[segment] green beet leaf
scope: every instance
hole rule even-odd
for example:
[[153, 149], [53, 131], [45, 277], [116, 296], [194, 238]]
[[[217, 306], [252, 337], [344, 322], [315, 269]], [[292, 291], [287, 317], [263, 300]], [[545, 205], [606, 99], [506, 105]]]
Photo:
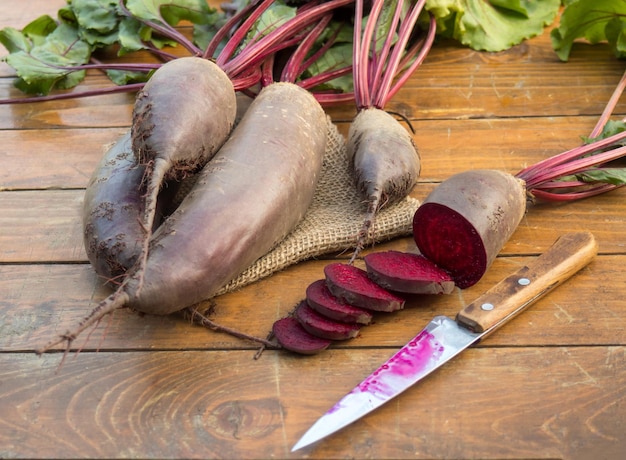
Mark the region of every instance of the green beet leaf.
[[439, 35], [452, 38], [473, 49], [478, 50], [495, 52], [505, 50], [527, 39], [541, 34], [546, 26], [552, 23], [556, 16], [561, 3], [560, 0], [543, 0], [539, 1], [521, 0], [429, 0], [426, 7], [437, 19]]
[[[176, 41], [164, 37], [150, 27], [151, 24], [168, 28], [176, 26], [183, 20], [188, 21], [193, 24], [193, 41], [201, 46], [206, 46], [217, 29], [222, 23], [224, 15], [208, 5], [205, 0], [127, 0], [126, 7], [137, 21], [144, 22], [141, 26], [132, 27], [127, 24], [124, 30], [125, 35], [119, 39], [123, 46], [122, 54], [139, 49], [143, 41], [159, 48], [178, 45]], [[128, 33], [134, 29], [134, 37]]]
[[[334, 70], [337, 70], [352, 64], [353, 48], [352, 43], [339, 43], [328, 49], [319, 59], [312, 63], [304, 73], [304, 77], [310, 77]], [[321, 85], [315, 89], [333, 90], [346, 93], [354, 91], [352, 75], [348, 74], [334, 79]]]
[[32, 31], [29, 27], [25, 28], [26, 32], [21, 40], [21, 49], [12, 51], [4, 60], [16, 70], [18, 77], [16, 85], [21, 91], [31, 94], [46, 95], [54, 88], [65, 89], [73, 87], [83, 80], [85, 72], [72, 70], [67, 68], [87, 63], [91, 55], [91, 47], [79, 38], [77, 28], [65, 23], [61, 23], [42, 40], [38, 34], [31, 42]]
[[605, 29], [605, 33], [610, 46], [617, 58], [622, 59], [626, 59], [626, 18], [620, 16], [616, 16], [608, 22]]
[[247, 36], [245, 41], [248, 42], [255, 40], [270, 33], [295, 16], [296, 12], [296, 8], [277, 1], [271, 5], [261, 15], [251, 28]]
[[[582, 136], [583, 141], [586, 145], [592, 143], [595, 141], [601, 140], [612, 136], [620, 133], [626, 131], [626, 123], [621, 120], [608, 120], [603, 127], [601, 132], [598, 136], [594, 138], [590, 138], [587, 136]], [[626, 139], [618, 143], [620, 145], [626, 145]]]
[[33, 46], [37, 46], [43, 44], [48, 36], [57, 28], [57, 22], [51, 17], [47, 15], [43, 15], [34, 20], [26, 26], [20, 31], [12, 27], [6, 27], [0, 30], [0, 41], [11, 54], [20, 51], [29, 52]]
[[59, 10], [58, 15], [64, 22], [75, 23], [78, 27], [81, 38], [94, 47], [108, 46], [117, 42], [119, 24], [122, 17], [118, 10], [118, 0], [68, 0], [68, 6]]
[[587, 171], [576, 174], [576, 178], [582, 182], [595, 183], [605, 183], [620, 186], [626, 185], [626, 168], [611, 168], [608, 167], [604, 168], [591, 169]]
[[567, 3], [561, 16], [559, 26], [551, 31], [551, 38], [553, 47], [560, 59], [564, 61], [568, 61], [574, 42], [579, 39], [583, 39], [592, 44], [608, 41], [618, 57], [624, 57], [626, 53], [626, 40], [624, 36], [624, 29], [626, 25], [623, 18], [626, 14], [626, 3], [622, 0], [575, 0]]
[[205, 0], [177, 0], [174, 2], [171, 0], [128, 0], [125, 5], [131, 13], [138, 19], [174, 26], [183, 20], [187, 20], [195, 24], [204, 24], [211, 21], [210, 16], [217, 14], [216, 10], [211, 8]]

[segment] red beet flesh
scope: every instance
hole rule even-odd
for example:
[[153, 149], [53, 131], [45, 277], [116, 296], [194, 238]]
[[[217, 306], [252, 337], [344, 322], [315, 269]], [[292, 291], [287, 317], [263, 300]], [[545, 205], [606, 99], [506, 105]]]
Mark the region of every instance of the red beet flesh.
[[317, 337], [330, 340], [345, 340], [356, 337], [360, 329], [359, 325], [355, 323], [345, 323], [328, 318], [318, 313], [309, 306], [306, 301], [302, 301], [296, 310], [295, 317], [307, 332]]
[[324, 279], [320, 279], [312, 283], [307, 287], [306, 294], [307, 303], [314, 310], [330, 319], [350, 323], [356, 323], [364, 325], [370, 324], [373, 316], [370, 311], [349, 304], [343, 301], [332, 294], [328, 288]]
[[273, 326], [273, 334], [282, 347], [290, 351], [301, 354], [312, 355], [320, 352], [326, 349], [333, 341], [314, 336], [305, 330], [296, 318], [290, 316], [277, 320]]
[[481, 279], [483, 275], [518, 226], [526, 210], [526, 190], [524, 182], [510, 174], [495, 170], [470, 170], [451, 176], [436, 187], [424, 200], [414, 215], [413, 224], [413, 235], [420, 252], [439, 267], [450, 273], [458, 287], [463, 289], [471, 286]]
[[364, 259], [367, 269], [368, 276], [380, 286], [393, 291], [415, 294], [450, 294], [455, 286], [453, 279], [449, 274], [421, 255], [396, 251], [385, 251], [368, 254]]
[[[418, 209], [414, 217], [413, 235], [422, 254], [427, 258], [446, 270], [451, 274], [459, 288], [466, 288], [476, 283], [482, 276], [487, 268], [487, 254], [482, 239], [471, 224], [459, 213], [445, 206], [435, 203], [424, 203]], [[426, 214], [429, 218], [425, 219]]]
[[334, 263], [326, 266], [324, 270], [327, 286], [332, 294], [350, 304], [369, 310], [390, 312], [402, 309], [405, 303], [404, 299], [388, 291], [377, 284], [369, 278], [366, 271], [352, 265], [340, 263]]

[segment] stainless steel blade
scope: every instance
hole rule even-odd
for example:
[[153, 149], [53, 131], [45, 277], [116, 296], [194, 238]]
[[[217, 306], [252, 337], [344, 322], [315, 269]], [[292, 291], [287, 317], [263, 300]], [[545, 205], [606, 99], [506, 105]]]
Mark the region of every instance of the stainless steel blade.
[[292, 452], [298, 450], [332, 434], [366, 415], [407, 389], [468, 347], [480, 339], [482, 334], [473, 333], [446, 316], [437, 316], [416, 336], [390, 358], [385, 363], [338, 402], [312, 426], [292, 448]]

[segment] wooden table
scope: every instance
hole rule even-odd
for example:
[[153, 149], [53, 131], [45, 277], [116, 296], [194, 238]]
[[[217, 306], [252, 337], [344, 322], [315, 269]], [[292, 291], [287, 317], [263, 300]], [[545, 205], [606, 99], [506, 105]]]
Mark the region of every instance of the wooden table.
[[[129, 127], [133, 95], [115, 96], [0, 107], [0, 452], [1, 458], [483, 458], [619, 459], [626, 453], [626, 189], [564, 206], [533, 206], [484, 279], [470, 289], [412, 304], [398, 314], [382, 315], [358, 337], [310, 358], [268, 349], [255, 361], [256, 345], [189, 324], [182, 316], [148, 317], [121, 309], [92, 332], [80, 355], [70, 355], [60, 370], [61, 352], [37, 356], [33, 350], [77, 321], [109, 292], [88, 264], [82, 244], [80, 211], [85, 186], [105, 146]], [[420, 70], [387, 108], [411, 118], [423, 161], [422, 176], [412, 195], [421, 200], [441, 179], [470, 168], [492, 167], [511, 172], [579, 144], [579, 136], [589, 134], [625, 67], [605, 46], [576, 45], [569, 63], [558, 62], [546, 34], [503, 53], [485, 54], [447, 43], [437, 44]], [[490, 286], [543, 251], [563, 232], [588, 229], [598, 238], [600, 254], [587, 268], [478, 346], [471, 349], [386, 406], [317, 445], [292, 454], [289, 449], [320, 415], [423, 327], [436, 314], [452, 315]], [[309, 282], [321, 277], [324, 264], [345, 257], [331, 254], [325, 259], [301, 263], [238, 292], [214, 299], [213, 320], [257, 336], [265, 336], [274, 321], [291, 310]], [[42, 13], [55, 13], [65, 0], [40, 0], [0, 5], [0, 24], [20, 27]], [[19, 94], [12, 87], [12, 70], [2, 63], [0, 70], [0, 98]], [[347, 106], [328, 110], [344, 134], [354, 108]], [[402, 238], [377, 248], [413, 249], [412, 239]], [[95, 74], [88, 76], [86, 86], [103, 85], [106, 80]], [[616, 112], [623, 115], [626, 107], [622, 102]]]

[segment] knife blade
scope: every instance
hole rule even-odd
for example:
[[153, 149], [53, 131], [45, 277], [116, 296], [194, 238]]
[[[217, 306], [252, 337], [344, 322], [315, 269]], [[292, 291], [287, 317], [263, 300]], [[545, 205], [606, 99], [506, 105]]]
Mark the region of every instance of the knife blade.
[[454, 320], [445, 316], [437, 316], [418, 334], [318, 419], [293, 447], [292, 452], [312, 444], [338, 431], [366, 415], [406, 390], [470, 346], [480, 341], [587, 265], [597, 253], [597, 242], [590, 232], [565, 233], [544, 253], [501, 281], [459, 312]]

